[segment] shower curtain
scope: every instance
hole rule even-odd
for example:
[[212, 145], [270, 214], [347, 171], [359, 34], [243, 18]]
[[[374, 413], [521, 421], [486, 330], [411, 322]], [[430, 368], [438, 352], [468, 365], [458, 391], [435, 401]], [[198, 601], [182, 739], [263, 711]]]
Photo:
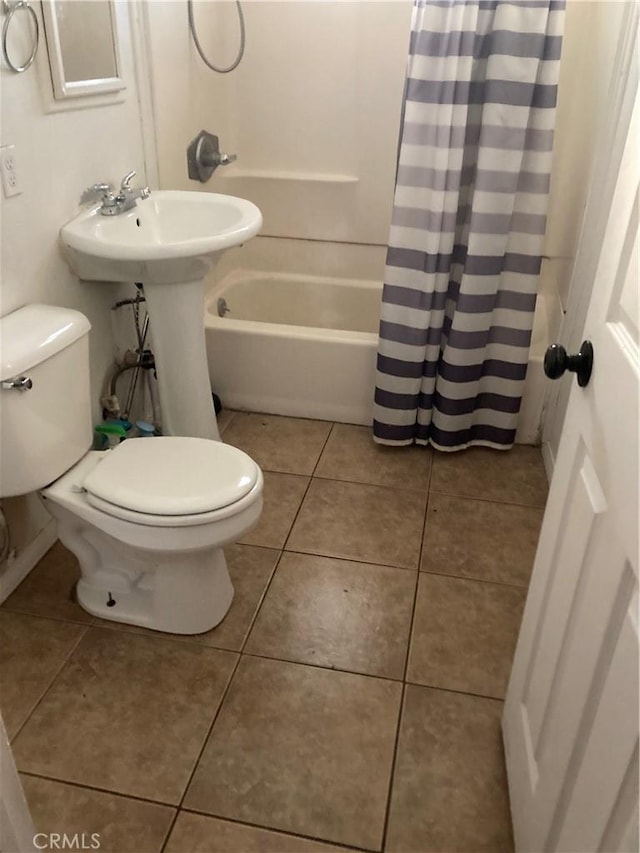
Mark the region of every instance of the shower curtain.
[[455, 450], [478, 444], [507, 450], [514, 441], [526, 371], [544, 237], [565, 0], [415, 0], [400, 139], [394, 204], [383, 290], [374, 410], [374, 439], [382, 444], [431, 444], [442, 450]]

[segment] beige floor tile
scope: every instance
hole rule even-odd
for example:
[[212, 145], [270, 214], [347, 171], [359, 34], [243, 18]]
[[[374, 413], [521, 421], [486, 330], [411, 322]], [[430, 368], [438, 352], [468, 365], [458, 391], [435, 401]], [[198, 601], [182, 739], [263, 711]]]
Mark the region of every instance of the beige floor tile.
[[397, 756], [386, 846], [388, 853], [506, 853], [513, 850], [506, 779], [503, 756], [500, 725], [502, 703], [495, 700], [408, 685], [406, 695]]
[[89, 624], [93, 621], [93, 617], [81, 608], [75, 599], [75, 585], [80, 576], [79, 565], [74, 555], [63, 546], [61, 542], [57, 542], [40, 561], [2, 606], [6, 610], [10, 610]]
[[342, 424], [335, 424], [315, 472], [315, 476], [331, 479], [357, 482], [383, 486], [421, 490], [428, 488], [433, 454], [430, 448], [414, 446], [410, 447], [395, 447], [376, 444], [373, 439], [371, 427]]
[[228, 427], [231, 422], [234, 418], [236, 414], [234, 410], [223, 409], [217, 416], [217, 422], [219, 431], [222, 436]]
[[479, 694], [496, 698], [504, 698], [526, 595], [525, 591], [515, 587], [421, 573], [413, 625], [407, 680], [420, 684]]
[[180, 811], [164, 853], [331, 853], [345, 849], [293, 836], [196, 814], [185, 811]]
[[391, 566], [413, 569], [417, 568], [425, 513], [426, 493], [319, 479], [313, 479], [286, 545], [287, 550], [359, 560]]
[[545, 505], [548, 489], [548, 485], [540, 448], [516, 444], [510, 451], [499, 451], [481, 447], [475, 447], [464, 451], [451, 453], [435, 452], [434, 457], [431, 484], [432, 491], [454, 495], [541, 507]]
[[229, 652], [109, 630], [89, 628], [87, 633], [15, 741], [14, 751], [19, 770], [171, 804], [179, 802], [237, 658]]
[[301, 503], [309, 482], [309, 478], [297, 475], [267, 472], [264, 475], [263, 510], [258, 524], [241, 540], [243, 544], [248, 544], [273, 548], [282, 548], [288, 535]]
[[84, 626], [4, 611], [0, 613], [0, 708], [9, 738], [13, 737], [27, 718], [58, 672], [86, 629]]
[[392, 681], [259, 658], [243, 657], [186, 795], [185, 808], [337, 843], [380, 849], [401, 689], [401, 685]]
[[233, 545], [225, 547], [225, 552], [230, 575], [234, 588], [234, 598], [228, 613], [220, 624], [210, 631], [190, 638], [195, 642], [214, 647], [237, 651], [241, 649], [279, 556], [279, 551], [267, 548], [261, 548], [245, 545]]
[[[100, 853], [160, 853], [176, 809], [168, 807], [22, 774], [21, 781], [36, 828], [39, 833], [65, 833], [70, 837], [77, 835], [84, 841], [85, 849], [91, 849], [91, 845], [97, 843]], [[62, 841], [58, 841], [56, 846], [42, 846], [46, 839], [41, 836], [36, 840], [40, 850], [59, 850]]]
[[284, 552], [245, 649], [250, 653], [361, 673], [399, 679], [403, 679], [404, 667], [416, 580], [413, 573], [386, 567]]
[[311, 475], [314, 469], [332, 426], [330, 422], [257, 414], [237, 413], [232, 422], [225, 432], [225, 442], [238, 447], [250, 455], [260, 466], [263, 470], [295, 474]]
[[278, 550], [244, 545], [231, 545], [224, 548], [230, 576], [234, 587], [234, 597], [230, 608], [222, 622], [210, 631], [195, 635], [181, 635], [164, 633], [138, 626], [97, 618], [94, 625], [100, 627], [169, 639], [179, 642], [191, 643], [240, 652], [280, 553]]
[[457, 498], [431, 493], [427, 513], [424, 543], [420, 568], [424, 571], [474, 578], [527, 587], [532, 569], [544, 511], [537, 508]]

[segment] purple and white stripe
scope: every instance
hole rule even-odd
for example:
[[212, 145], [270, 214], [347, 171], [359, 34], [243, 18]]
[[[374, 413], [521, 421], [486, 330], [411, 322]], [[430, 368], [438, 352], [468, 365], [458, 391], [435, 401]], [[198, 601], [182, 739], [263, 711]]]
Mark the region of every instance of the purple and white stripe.
[[374, 438], [388, 444], [430, 443], [446, 451], [481, 444], [506, 449], [514, 440], [527, 364], [545, 228], [565, 0], [415, 0], [392, 221], [383, 292], [374, 412]]

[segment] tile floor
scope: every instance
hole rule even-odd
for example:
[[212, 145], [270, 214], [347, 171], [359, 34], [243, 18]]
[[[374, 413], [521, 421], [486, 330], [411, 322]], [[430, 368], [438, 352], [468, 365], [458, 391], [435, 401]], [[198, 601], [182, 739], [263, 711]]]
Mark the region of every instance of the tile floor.
[[0, 705], [33, 816], [40, 832], [101, 833], [101, 853], [309, 853], [352, 848], [400, 853], [507, 853], [512, 847], [500, 729], [502, 703], [546, 497], [546, 481], [539, 450], [520, 446], [506, 454], [480, 449], [450, 455], [419, 448], [385, 448], [374, 445], [367, 428], [245, 413], [224, 413], [224, 440], [249, 452], [265, 471], [265, 507], [259, 526], [226, 552], [236, 592], [231, 610], [221, 626], [196, 638], [165, 635], [91, 618], [72, 600], [78, 565], [59, 542], [0, 609]]

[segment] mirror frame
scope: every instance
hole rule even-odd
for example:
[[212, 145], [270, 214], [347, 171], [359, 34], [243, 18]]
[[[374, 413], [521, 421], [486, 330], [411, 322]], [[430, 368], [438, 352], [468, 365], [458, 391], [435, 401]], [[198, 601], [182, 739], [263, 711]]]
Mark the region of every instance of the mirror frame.
[[106, 0], [109, 8], [113, 41], [116, 76], [105, 78], [98, 78], [76, 81], [67, 81], [64, 76], [64, 67], [59, 35], [59, 31], [56, 13], [56, 0], [43, 0], [42, 7], [45, 34], [54, 98], [58, 100], [119, 92], [127, 86], [121, 75], [122, 71], [117, 25], [113, 0]]

